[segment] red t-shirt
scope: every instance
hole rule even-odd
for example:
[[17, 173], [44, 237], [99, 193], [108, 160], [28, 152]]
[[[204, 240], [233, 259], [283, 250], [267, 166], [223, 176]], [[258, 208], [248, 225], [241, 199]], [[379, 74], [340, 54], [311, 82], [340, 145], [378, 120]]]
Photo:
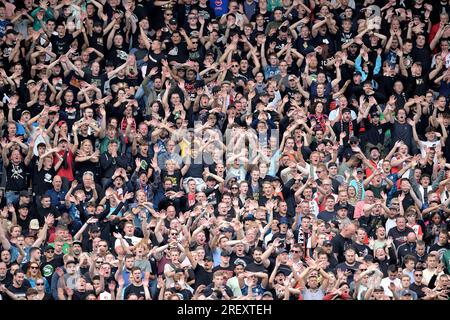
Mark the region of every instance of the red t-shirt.
[[[71, 150], [68, 150], [66, 160], [65, 158], [66, 165], [67, 163], [67, 168], [64, 168], [64, 162], [59, 169], [57, 173], [60, 176], [65, 178], [70, 182], [74, 181], [73, 171], [73, 164], [74, 158], [73, 154]], [[60, 160], [56, 157], [54, 157], [54, 165], [56, 165], [56, 163]], [[60, 151], [58, 154], [63, 157], [65, 152], [66, 151]]]

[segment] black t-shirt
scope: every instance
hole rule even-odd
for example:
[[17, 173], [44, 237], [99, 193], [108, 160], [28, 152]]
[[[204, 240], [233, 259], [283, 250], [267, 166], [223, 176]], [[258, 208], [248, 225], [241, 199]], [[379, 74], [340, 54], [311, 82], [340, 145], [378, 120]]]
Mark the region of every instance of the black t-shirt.
[[356, 253], [359, 257], [364, 257], [368, 255], [371, 251], [371, 250], [367, 245], [363, 244], [353, 243], [353, 248], [355, 249]]
[[246, 270], [253, 272], [263, 272], [267, 273], [267, 270], [263, 263], [257, 264], [259, 263], [254, 263], [254, 261], [247, 265]]
[[325, 211], [327, 210], [320, 212], [317, 217], [317, 218], [322, 220], [326, 222], [329, 222], [335, 219], [336, 217], [336, 212], [334, 211]]
[[54, 258], [54, 259], [48, 262], [47, 262], [45, 258], [43, 262], [40, 267], [40, 268], [42, 275], [46, 278], [49, 283], [51, 283], [53, 273], [55, 272], [56, 268], [61, 267], [65, 264], [61, 258]]
[[92, 35], [88, 35], [89, 46], [92, 47], [101, 52], [103, 52], [104, 48], [104, 40], [103, 33], [99, 33], [93, 32]]
[[56, 174], [54, 167], [53, 167], [48, 170], [47, 170], [43, 168], [39, 171], [37, 172], [35, 176], [37, 180], [36, 183], [36, 187], [33, 191], [38, 195], [44, 195], [47, 190], [52, 189], [52, 185], [53, 179]]
[[338, 262], [340, 263], [345, 261], [344, 254], [345, 250], [349, 248], [353, 245], [353, 241], [351, 239], [345, 238], [340, 234], [337, 234], [332, 240], [333, 249], [333, 253], [336, 253]]
[[108, 60], [110, 60], [115, 66], [119, 66], [126, 62], [127, 60], [128, 55], [125, 48], [123, 47], [119, 48], [114, 45], [113, 45], [109, 51]]
[[169, 62], [174, 61], [181, 63], [182, 63], [186, 61], [188, 57], [188, 51], [187, 46], [185, 43], [181, 43], [175, 46], [171, 43], [168, 45], [167, 52], [167, 58]]
[[27, 179], [26, 174], [27, 170], [27, 166], [22, 162], [17, 165], [13, 164], [10, 160], [10, 162], [6, 168], [6, 185], [5, 187], [6, 191], [21, 191], [27, 189]]
[[127, 299], [130, 294], [134, 294], [140, 299], [145, 299], [145, 295], [144, 286], [142, 283], [140, 286], [136, 286], [133, 284], [129, 284], [125, 290], [124, 293], [124, 299]]
[[103, 73], [96, 76], [89, 74], [85, 75], [86, 81], [87, 82], [92, 84], [96, 84], [97, 88], [98, 88], [103, 92], [104, 87], [105, 83], [108, 79], [107, 73]]
[[61, 38], [59, 35], [51, 35], [50, 40], [52, 44], [52, 48], [54, 53], [58, 55], [58, 56], [64, 54], [69, 50], [70, 46], [74, 39], [72, 35], [70, 34], [65, 34], [65, 36]]
[[207, 286], [212, 283], [213, 277], [213, 272], [209, 272], [204, 269], [205, 268], [198, 264], [194, 270], [195, 278], [195, 283], [193, 288], [195, 289], [200, 285], [204, 284], [203, 285]]
[[23, 282], [21, 287], [19, 288], [14, 287], [12, 284], [8, 287], [7, 287], [9, 291], [10, 291], [14, 294], [19, 297], [25, 297], [27, 291], [31, 286], [28, 280], [25, 279]]
[[398, 228], [396, 227], [394, 227], [390, 229], [388, 233], [388, 237], [392, 237], [394, 241], [394, 244], [397, 248], [402, 244], [406, 242], [407, 235], [411, 232], [415, 233], [413, 229], [409, 227], [405, 227], [405, 229], [403, 230], [398, 230]]
[[162, 170], [162, 175], [161, 173], [162, 181], [163, 181], [167, 178], [171, 180], [174, 187], [174, 191], [179, 191], [181, 179], [182, 178], [181, 171], [179, 170], [175, 170], [173, 174], [168, 174], [166, 170]]

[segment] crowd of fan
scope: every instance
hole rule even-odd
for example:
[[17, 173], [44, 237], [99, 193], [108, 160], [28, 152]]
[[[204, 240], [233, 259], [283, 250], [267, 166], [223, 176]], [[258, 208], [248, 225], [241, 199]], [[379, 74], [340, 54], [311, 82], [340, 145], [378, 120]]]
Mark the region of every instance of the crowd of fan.
[[448, 136], [450, 120], [450, 51], [449, 1], [400, 0], [230, 0], [226, 1], [202, 0], [0, 0], [0, 108], [2, 174], [0, 196], [0, 299], [7, 300], [342, 300], [448, 300], [450, 265], [450, 142]]

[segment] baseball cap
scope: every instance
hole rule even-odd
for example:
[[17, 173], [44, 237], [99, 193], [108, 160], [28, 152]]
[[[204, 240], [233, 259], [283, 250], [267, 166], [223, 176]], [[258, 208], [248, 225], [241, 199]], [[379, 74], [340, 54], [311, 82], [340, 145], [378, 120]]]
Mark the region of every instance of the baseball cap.
[[213, 261], [213, 258], [212, 257], [208, 255], [209, 256], [205, 256], [204, 259], [204, 260]]
[[[355, 136], [351, 136], [349, 140], [350, 144], [352, 142], [359, 142], [359, 139]], [[349, 108], [348, 110], [350, 110]]]
[[221, 229], [221, 232], [229, 232], [233, 233], [234, 231], [235, 230], [231, 227], [225, 227]]
[[58, 140], [58, 144], [59, 142], [63, 142], [63, 141], [67, 142], [67, 139], [64, 137], [62, 137]]
[[247, 263], [242, 259], [239, 258], [235, 260], [234, 263], [235, 266], [239, 265], [244, 266], [244, 269], [247, 265]]
[[39, 223], [38, 219], [32, 219], [29, 224], [29, 229], [34, 230], [39, 230]]
[[281, 250], [280, 248], [279, 255], [286, 253], [288, 253], [288, 251], [286, 249], [282, 248]]
[[173, 19], [170, 19], [169, 24], [172, 25], [177, 25], [177, 20], [175, 18], [171, 18]]
[[45, 246], [44, 252], [46, 252], [50, 250], [54, 250], [54, 247], [49, 245]]
[[31, 195], [29, 191], [25, 190], [24, 190], [19, 193], [19, 197], [31, 197]]
[[97, 225], [92, 225], [89, 230], [91, 232], [100, 232], [101, 230], [99, 226]]
[[230, 257], [231, 253], [227, 250], [222, 250], [221, 255], [223, 257]]
[[25, 208], [29, 209], [29, 206], [26, 204], [23, 204], [19, 205], [18, 209], [22, 209]]
[[374, 258], [372, 255], [367, 255], [364, 257], [364, 261], [369, 262], [373, 262]]
[[353, 74], [353, 76], [357, 76], [357, 75], [361, 76], [362, 75], [360, 71], [355, 71]]
[[28, 110], [23, 110], [21, 114], [22, 115], [26, 114], [24, 113], [29, 113], [30, 115], [30, 111]]
[[325, 246], [332, 245], [332, 242], [330, 240], [326, 240], [323, 242], [323, 246]]
[[36, 83], [36, 81], [32, 79], [31, 79], [27, 81], [26, 85], [29, 85], [33, 83]]
[[339, 210], [343, 209], [348, 210], [348, 207], [345, 205], [339, 205], [337, 208], [337, 210]]
[[265, 291], [262, 296], [262, 297], [266, 297], [265, 296], [273, 298], [273, 294], [269, 291]]
[[356, 171], [358, 173], [363, 173], [363, 169], [361, 168], [357, 168]]
[[284, 217], [282, 217], [281, 219], [280, 217], [279, 224], [288, 224], [288, 219]]
[[82, 242], [80, 241], [73, 241], [72, 244], [72, 246], [77, 245], [78, 245], [82, 246]]

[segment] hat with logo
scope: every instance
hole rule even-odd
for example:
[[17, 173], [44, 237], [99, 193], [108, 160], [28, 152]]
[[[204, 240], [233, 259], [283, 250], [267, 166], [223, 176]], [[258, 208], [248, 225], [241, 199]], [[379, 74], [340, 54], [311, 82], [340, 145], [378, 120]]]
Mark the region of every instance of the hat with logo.
[[39, 230], [39, 223], [38, 219], [32, 219], [29, 224], [29, 229], [34, 230]]

